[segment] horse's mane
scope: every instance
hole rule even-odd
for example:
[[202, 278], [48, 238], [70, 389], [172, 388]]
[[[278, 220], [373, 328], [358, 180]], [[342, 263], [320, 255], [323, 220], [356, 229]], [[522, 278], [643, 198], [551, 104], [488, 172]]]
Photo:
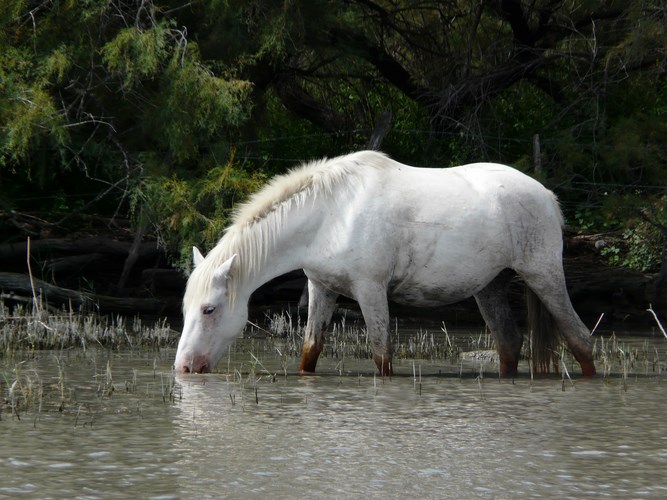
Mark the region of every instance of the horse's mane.
[[302, 164], [285, 174], [274, 177], [267, 185], [250, 197], [248, 201], [236, 207], [231, 224], [226, 230], [224, 235], [204, 260], [195, 269], [189, 278], [183, 302], [184, 312], [191, 303], [201, 304], [209, 294], [215, 270], [235, 253], [239, 255], [232, 271], [228, 291], [228, 300], [233, 304], [236, 297], [236, 288], [241, 280], [254, 275], [264, 263], [287, 214], [292, 207], [304, 205], [306, 201], [328, 196], [346, 190], [358, 176], [362, 165], [378, 168], [386, 166], [389, 160], [387, 156], [381, 153], [372, 151], [362, 151], [334, 158], [318, 160]]

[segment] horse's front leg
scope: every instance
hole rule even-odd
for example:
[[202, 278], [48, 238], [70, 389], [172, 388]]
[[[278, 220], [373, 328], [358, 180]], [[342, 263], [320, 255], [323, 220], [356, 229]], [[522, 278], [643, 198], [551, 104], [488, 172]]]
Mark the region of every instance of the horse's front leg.
[[324, 344], [324, 331], [326, 331], [334, 311], [338, 294], [327, 289], [315, 281], [308, 279], [308, 293], [309, 297], [308, 312], [308, 317], [304, 335], [304, 339], [300, 369], [301, 373], [311, 373], [315, 372], [316, 366]]
[[389, 319], [387, 292], [385, 288], [379, 285], [368, 283], [362, 284], [358, 284], [355, 291], [355, 297], [358, 302], [365, 320], [368, 338], [371, 348], [374, 360], [381, 375], [390, 377], [393, 373], [392, 360], [392, 347], [388, 331]]

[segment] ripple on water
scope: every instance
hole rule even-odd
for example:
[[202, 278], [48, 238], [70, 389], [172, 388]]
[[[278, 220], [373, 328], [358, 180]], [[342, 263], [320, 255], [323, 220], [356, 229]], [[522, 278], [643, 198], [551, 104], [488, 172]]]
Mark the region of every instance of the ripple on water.
[[[107, 367], [106, 359], [90, 363], [89, 372], [66, 371], [68, 380], [87, 401], [102, 401], [104, 410], [84, 409], [80, 415], [44, 414], [38, 419], [0, 420], [3, 441], [0, 463], [0, 496], [57, 497], [133, 496], [169, 499], [177, 497], [238, 497], [252, 495], [299, 498], [307, 494], [324, 498], [403, 495], [418, 498], [449, 498], [538, 496], [547, 497], [667, 497], [667, 405], [662, 378], [631, 378], [623, 389], [613, 380], [576, 381], [564, 389], [560, 379], [518, 380], [503, 384], [492, 378], [422, 377], [418, 391], [410, 376], [381, 381], [370, 376], [322, 376], [305, 380], [295, 375], [257, 381], [259, 404], [255, 400], [254, 383], [242, 386], [216, 374], [183, 378], [181, 397], [174, 403], [143, 395], [115, 392], [112, 397], [97, 396], [96, 385], [90, 385], [95, 367]], [[152, 362], [120, 359], [112, 352], [114, 378], [122, 388], [125, 375], [137, 370], [138, 388], [153, 383]], [[136, 408], [139, 400], [142, 411], [114, 412], [115, 407]], [[48, 367], [35, 366], [47, 381]], [[57, 376], [58, 364], [53, 362], [52, 372]]]

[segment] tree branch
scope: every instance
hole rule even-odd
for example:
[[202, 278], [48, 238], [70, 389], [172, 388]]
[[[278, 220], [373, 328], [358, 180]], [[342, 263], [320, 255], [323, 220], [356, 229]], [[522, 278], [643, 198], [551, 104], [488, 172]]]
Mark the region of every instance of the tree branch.
[[283, 73], [278, 75], [274, 81], [274, 86], [281, 100], [288, 110], [298, 116], [305, 118], [317, 125], [330, 132], [339, 132], [345, 128], [345, 124], [344, 117], [318, 101], [302, 86], [297, 81], [293, 74]]

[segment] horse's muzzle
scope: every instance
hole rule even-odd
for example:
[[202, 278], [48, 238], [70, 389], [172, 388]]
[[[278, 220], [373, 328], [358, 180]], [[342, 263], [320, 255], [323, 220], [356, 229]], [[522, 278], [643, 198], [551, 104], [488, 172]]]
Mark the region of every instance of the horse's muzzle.
[[185, 361], [176, 360], [174, 367], [177, 373], [207, 373], [211, 371], [210, 361], [208, 357], [204, 355], [196, 356], [189, 359], [188, 360], [187, 356]]

